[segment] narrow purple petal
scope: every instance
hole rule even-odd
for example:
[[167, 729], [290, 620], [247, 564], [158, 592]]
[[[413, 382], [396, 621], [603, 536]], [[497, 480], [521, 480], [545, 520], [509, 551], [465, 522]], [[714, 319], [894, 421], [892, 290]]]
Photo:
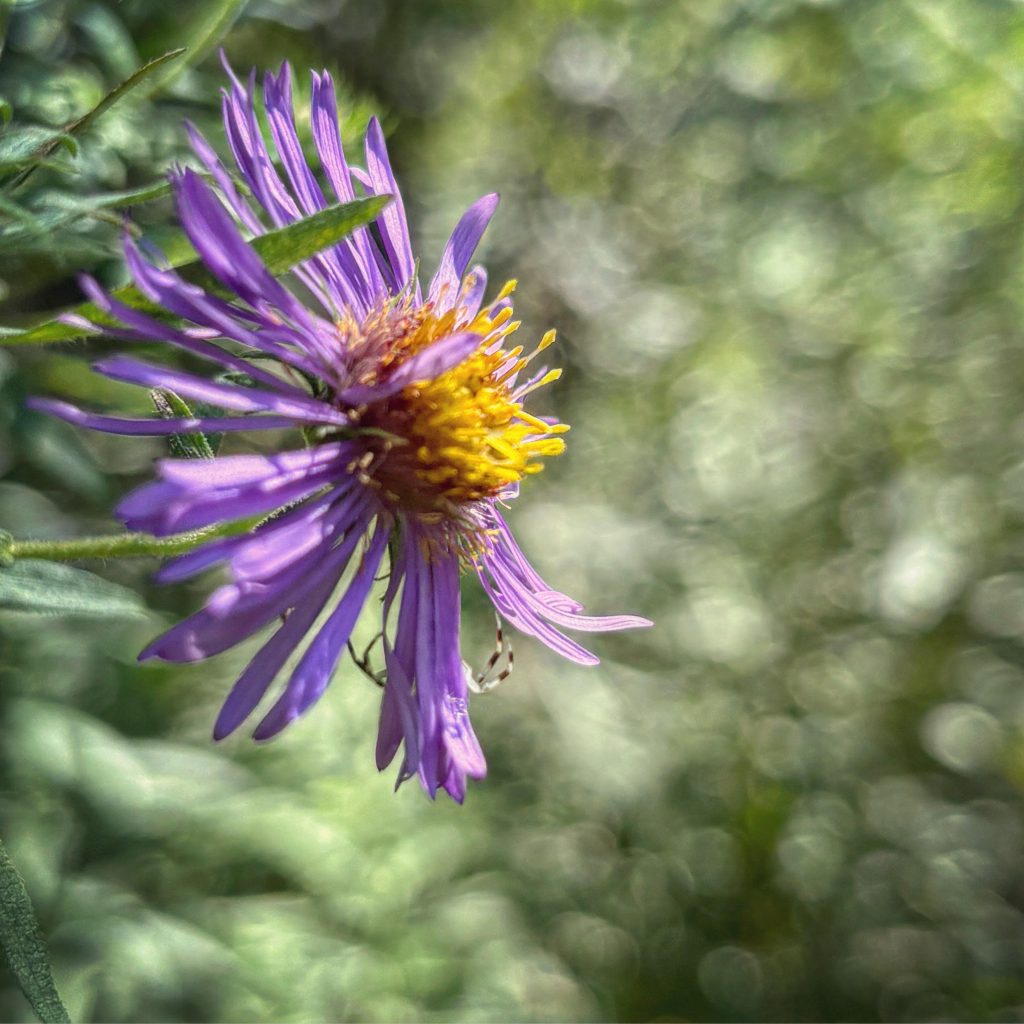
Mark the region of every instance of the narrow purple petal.
[[439, 311], [445, 312], [454, 307], [458, 299], [463, 276], [477, 246], [498, 205], [499, 197], [498, 193], [491, 193], [477, 200], [460, 219], [447, 243], [438, 268], [429, 288], [429, 300], [435, 303]]
[[[337, 118], [337, 102], [333, 81], [328, 72], [321, 75], [312, 74], [312, 92], [310, 116], [313, 138], [321, 164], [339, 202], [349, 202], [356, 198], [343, 148]], [[362, 228], [355, 231], [349, 240], [364, 286], [366, 308], [387, 291], [371, 251], [373, 243], [367, 230]]]
[[474, 318], [480, 309], [488, 280], [487, 272], [482, 266], [476, 265], [463, 280], [463, 288], [458, 304], [467, 320]]
[[[395, 282], [398, 291], [403, 290], [414, 277], [415, 267], [404, 204], [390, 164], [382, 130], [378, 118], [370, 119], [365, 138], [365, 149], [368, 177], [375, 194], [391, 194], [394, 198], [377, 220], [385, 250], [395, 274]], [[417, 305], [421, 300], [418, 282], [415, 286]]]
[[415, 383], [432, 380], [461, 363], [481, 345], [480, 335], [469, 332], [454, 334], [433, 343], [401, 364], [383, 383], [372, 385], [356, 385], [341, 392], [339, 398], [344, 403], [354, 405], [379, 401]]
[[[326, 486], [347, 478], [343, 464], [329, 463], [310, 470], [298, 470], [282, 473], [274, 477], [235, 487], [205, 490], [188, 490], [165, 480], [145, 485], [128, 495], [116, 509], [116, 514], [130, 528], [143, 530], [159, 536], [268, 513], [302, 499]], [[210, 465], [220, 460], [209, 460]]]
[[[312, 627], [335, 589], [355, 546], [346, 544], [326, 554], [320, 566], [313, 571], [302, 590], [301, 595], [282, 625], [251, 661], [231, 690], [218, 716], [213, 733], [215, 741], [222, 739], [239, 727], [255, 708], [293, 651]], [[369, 522], [355, 525], [351, 532], [355, 540], [366, 532]]]
[[191, 122], [186, 120], [185, 126], [192, 148], [216, 183], [218, 188], [236, 215], [249, 231], [256, 235], [264, 234], [265, 229], [251, 207], [239, 194], [230, 175], [213, 149], [199, 130]]
[[280, 452], [273, 455], [235, 455], [221, 456], [213, 460], [163, 459], [156, 464], [161, 477], [182, 487], [201, 490], [233, 488], [240, 485], [260, 482], [276, 478], [286, 473], [305, 472], [345, 459], [358, 450], [350, 443], [346, 442], [323, 443], [312, 448]]
[[507, 621], [523, 633], [534, 636], [557, 653], [578, 664], [595, 666], [601, 662], [594, 654], [561, 633], [541, 618], [522, 598], [522, 588], [503, 588], [480, 570], [479, 575], [482, 586], [496, 608]]
[[43, 398], [31, 398], [26, 401], [26, 407], [55, 417], [74, 425], [102, 432], [133, 436], [164, 436], [194, 432], [226, 432], [250, 430], [285, 429], [294, 427], [294, 419], [281, 416], [176, 418], [140, 420], [89, 413], [63, 401]]
[[342, 544], [326, 558], [323, 550], [317, 549], [298, 559], [271, 579], [228, 584], [215, 590], [203, 608], [176, 625], [148, 645], [139, 656], [140, 661], [155, 657], [172, 662], [189, 662], [203, 660], [228, 649], [259, 630], [293, 607], [306, 588], [319, 579], [325, 565], [348, 559], [361, 538], [365, 527], [364, 513], [367, 506], [365, 500], [343, 521], [336, 524], [335, 535], [347, 531]]
[[344, 501], [351, 500], [352, 496], [342, 499], [346, 491], [332, 488], [330, 492], [308, 500], [261, 524], [251, 532], [238, 536], [217, 539], [169, 561], [155, 574], [159, 582], [175, 582], [191, 577], [225, 561], [229, 561], [233, 581], [265, 579], [281, 570], [316, 546], [323, 543], [335, 528], [336, 522], [344, 512]]
[[325, 571], [314, 586], [308, 583], [301, 598], [288, 615], [283, 624], [263, 646], [243, 672], [230, 691], [217, 717], [213, 731], [214, 740], [219, 741], [234, 732], [253, 711], [288, 658], [312, 626], [336, 586], [337, 576]]
[[347, 425], [350, 419], [347, 415], [323, 402], [300, 395], [280, 394], [229, 383], [213, 381], [182, 372], [141, 362], [129, 357], [117, 356], [96, 361], [92, 367], [96, 372], [113, 379], [155, 388], [168, 388], [183, 396], [233, 411], [246, 412], [273, 412], [300, 422]]
[[298, 300], [269, 273], [256, 253], [240, 234], [236, 225], [208, 185], [196, 172], [187, 169], [179, 175], [172, 175], [176, 202], [183, 229], [206, 267], [229, 288], [255, 308], [259, 309], [270, 303], [300, 323], [308, 322], [310, 316]]
[[414, 774], [420, 758], [419, 719], [412, 685], [400, 661], [394, 654], [389, 645], [385, 643], [385, 653], [386, 683], [382, 699], [375, 755], [377, 770], [382, 770], [390, 764], [403, 740], [406, 744], [406, 750], [396, 787]]
[[390, 524], [378, 523], [374, 536], [350, 585], [334, 610], [303, 656], [281, 697], [262, 720], [253, 735], [256, 740], [269, 739], [310, 708], [325, 691], [365, 603], [386, 546]]

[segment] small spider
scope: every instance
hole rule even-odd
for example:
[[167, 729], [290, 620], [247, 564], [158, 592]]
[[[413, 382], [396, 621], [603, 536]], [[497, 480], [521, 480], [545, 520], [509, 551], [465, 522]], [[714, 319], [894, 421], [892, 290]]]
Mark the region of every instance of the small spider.
[[[494, 689], [512, 674], [514, 666], [514, 658], [511, 640], [504, 635], [501, 617], [495, 612], [496, 628], [496, 648], [480, 673], [474, 674], [471, 667], [463, 660], [463, 670], [467, 686], [474, 693], [484, 694]], [[504, 656], [506, 665], [492, 678], [491, 674]]]
[[[512, 674], [514, 666], [514, 658], [511, 640], [505, 636], [500, 618], [496, 613], [496, 647], [482, 670], [475, 674], [467, 662], [462, 662], [464, 675], [468, 688], [475, 693], [484, 694], [494, 689]], [[346, 644], [354, 664], [377, 686], [385, 687], [387, 679], [385, 670], [374, 671], [370, 664], [370, 655], [374, 647], [383, 638], [383, 632], [379, 632], [369, 642], [363, 652], [362, 657], [358, 655], [351, 641]], [[506, 665], [492, 677], [493, 672], [504, 656]]]
[[365, 648], [361, 658], [357, 654], [350, 639], [347, 643], [348, 649], [354, 663], [370, 680], [380, 687], [384, 687], [386, 683], [386, 670], [381, 670], [376, 672], [370, 667], [369, 660], [370, 654], [373, 648], [383, 637], [383, 630], [372, 638]]

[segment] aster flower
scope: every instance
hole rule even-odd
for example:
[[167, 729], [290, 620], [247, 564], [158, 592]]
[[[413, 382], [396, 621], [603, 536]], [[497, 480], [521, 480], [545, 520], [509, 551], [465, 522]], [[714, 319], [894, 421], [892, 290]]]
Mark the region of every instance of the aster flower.
[[232, 297], [206, 291], [149, 259], [129, 236], [124, 240], [125, 259], [140, 292], [186, 325], [177, 328], [108, 296], [88, 277], [82, 285], [93, 302], [121, 325], [102, 332], [127, 342], [164, 342], [230, 372], [213, 379], [119, 355], [97, 361], [94, 370], [115, 380], [171, 392], [224, 413], [191, 418], [136, 420], [94, 414], [55, 400], [36, 400], [36, 407], [86, 428], [132, 435], [301, 429], [307, 444], [275, 454], [236, 454], [207, 459], [158, 461], [158, 479], [129, 494], [116, 511], [127, 527], [161, 536], [261, 516], [249, 532], [211, 540], [162, 566], [158, 579], [178, 582], [223, 563], [230, 576], [198, 611], [153, 641], [139, 656], [179, 663], [207, 659], [278, 623], [229, 693], [214, 726], [216, 740], [233, 732], [254, 712], [289, 659], [303, 648], [279, 695], [254, 728], [255, 739], [270, 739], [315, 704], [329, 683], [379, 573], [388, 577], [382, 605], [383, 690], [376, 758], [383, 769], [403, 750], [398, 783], [416, 774], [432, 798], [440, 787], [461, 803], [468, 779], [485, 775], [485, 759], [468, 718], [467, 685], [473, 682], [460, 656], [460, 589], [463, 576], [475, 574], [500, 617], [574, 662], [591, 666], [599, 660], [562, 630], [605, 631], [651, 625], [637, 616], [586, 617], [578, 603], [544, 583], [517, 545], [502, 515], [524, 479], [563, 450], [565, 425], [527, 413], [523, 400], [560, 374], [530, 364], [555, 338], [550, 331], [529, 355], [509, 341], [519, 325], [512, 318], [510, 282], [485, 304], [486, 272], [468, 263], [499, 201], [495, 193], [478, 199], [456, 225], [425, 295], [421, 288], [405, 215], [378, 121], [372, 119], [365, 134], [365, 170], [349, 164], [342, 148], [331, 76], [312, 75], [311, 128], [320, 167], [337, 202], [353, 201], [357, 193], [394, 196], [375, 222], [298, 267], [296, 275], [314, 302], [308, 306], [268, 272], [246, 239], [326, 208], [329, 198], [302, 154], [293, 113], [290, 69], [264, 79], [263, 98], [269, 131], [285, 176], [279, 174], [257, 121], [254, 72], [245, 85], [232, 74], [223, 95], [224, 123], [234, 162], [254, 201], [243, 198], [225, 166], [203, 137], [189, 125], [194, 150], [217, 190], [191, 169], [170, 176], [181, 224], [202, 262]]

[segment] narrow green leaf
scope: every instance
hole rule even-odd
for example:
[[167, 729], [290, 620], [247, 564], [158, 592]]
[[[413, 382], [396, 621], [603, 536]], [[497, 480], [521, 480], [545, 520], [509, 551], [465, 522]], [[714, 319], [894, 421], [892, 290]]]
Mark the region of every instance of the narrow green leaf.
[[[304, 219], [254, 238], [250, 243], [273, 275], [278, 276], [374, 220], [391, 200], [390, 194], [359, 199], [330, 207]], [[0, 345], [37, 344], [78, 339], [91, 336], [87, 330], [55, 319], [25, 330], [0, 328]], [[177, 269], [186, 280], [221, 295], [226, 291], [206, 270], [199, 260], [178, 264]], [[165, 313], [162, 309], [149, 301], [133, 286], [127, 286], [112, 293], [116, 298], [133, 308], [156, 315]], [[115, 322], [91, 303], [84, 303], [69, 311], [96, 324], [114, 326]]]
[[44, 1024], [67, 1024], [70, 1019], [57, 990], [50, 967], [48, 952], [24, 883], [0, 841], [0, 942], [7, 960], [23, 992], [37, 1015]]
[[123, 98], [149, 79], [159, 70], [185, 53], [186, 47], [181, 47], [169, 51], [153, 59], [142, 66], [103, 97], [96, 106], [85, 114], [66, 126], [66, 131], [74, 135], [82, 134], [104, 113]]
[[0, 97], [0, 124], [7, 125], [10, 121], [13, 115], [13, 107], [10, 102], [3, 97]]
[[252, 240], [251, 244], [272, 275], [277, 276], [341, 240], [357, 229], [371, 223], [392, 200], [392, 195], [379, 195], [333, 206], [283, 228], [268, 232]]
[[[191, 433], [170, 435], [168, 442], [169, 451], [175, 458], [198, 459], [214, 459], [214, 452], [207, 437], [199, 431]], [[183, 418], [193, 418], [193, 412], [184, 400], [170, 389], [151, 389], [150, 394], [153, 405], [164, 419]]]
[[44, 560], [20, 559], [0, 570], [0, 610], [12, 610], [47, 615], [71, 615], [105, 618], [143, 617], [146, 609], [138, 596], [129, 589], [77, 568]]
[[164, 180], [134, 189], [97, 194], [93, 196], [83, 196], [65, 193], [43, 195], [40, 200], [41, 204], [47, 206], [62, 207], [70, 213], [76, 214], [85, 213], [100, 209], [121, 209], [166, 197], [172, 192], [169, 180]]
[[77, 143], [69, 131], [55, 129], [34, 125], [23, 125], [7, 130], [0, 138], [0, 174], [5, 174], [24, 169], [30, 169], [38, 163], [45, 161], [56, 152], [58, 148], [63, 147], [74, 156], [78, 150]]
[[73, 136], [83, 134], [103, 114], [171, 61], [175, 60], [185, 52], [185, 48], [178, 48], [167, 52], [145, 64], [109, 92], [89, 111], [66, 126], [58, 138], [40, 144], [34, 154], [36, 158], [11, 184], [12, 189], [20, 187], [28, 178], [34, 168], [39, 162], [47, 160], [65, 137], [73, 142]]

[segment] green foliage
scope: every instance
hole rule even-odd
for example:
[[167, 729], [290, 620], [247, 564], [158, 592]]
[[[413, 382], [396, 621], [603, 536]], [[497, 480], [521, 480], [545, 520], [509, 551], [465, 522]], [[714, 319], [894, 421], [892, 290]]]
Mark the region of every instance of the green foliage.
[[[171, 435], [168, 439], [168, 449], [172, 457], [191, 459], [212, 459], [215, 453], [207, 437], [201, 431], [187, 434]], [[182, 398], [169, 389], [152, 389], [149, 395], [158, 413], [165, 419], [183, 418], [188, 419], [194, 418], [192, 410]]]
[[[383, 115], [426, 278], [463, 208], [494, 188], [503, 202], [480, 254], [494, 289], [514, 275], [524, 336], [557, 326], [563, 340], [544, 355], [567, 371], [544, 401], [572, 426], [567, 454], [526, 487], [508, 518], [544, 577], [598, 611], [637, 610], [657, 620], [649, 634], [599, 637], [602, 667], [581, 671], [516, 636], [514, 677], [471, 709], [490, 767], [461, 810], [392, 786], [372, 768], [378, 690], [347, 665], [317, 708], [272, 745], [208, 741], [217, 706], [259, 643], [196, 666], [135, 666], [156, 627], [147, 621], [0, 616], [0, 829], [33, 894], [69, 1010], [80, 1020], [1013, 1020], [1022, 1017], [1024, 782], [1024, 506], [1021, 242], [1024, 131], [1019, 84], [1024, 8], [1007, 0], [714, 0], [709, 3], [510, 0], [321, 4], [258, 0], [223, 41], [237, 70], [294, 61], [301, 95], [306, 67], [330, 66], [342, 88], [348, 154], [355, 163], [368, 97]], [[83, 268], [122, 285], [117, 225], [87, 213], [54, 232], [28, 230], [52, 211], [44, 193], [85, 198], [144, 189], [188, 156], [180, 123], [186, 115], [225, 153], [217, 123], [222, 71], [212, 56], [148, 97], [116, 105], [82, 139], [73, 177], [42, 167], [14, 198], [0, 246], [6, 324], [38, 324], [79, 299], [72, 275]], [[26, 393], [98, 394], [83, 364], [100, 339], [54, 352], [33, 345], [0, 351], [0, 524], [23, 538], [111, 533], [110, 504], [150, 474], [162, 443], [82, 434], [24, 411]], [[0, 93], [25, 123], [60, 131], [149, 56], [180, 44], [207, 2], [52, 0], [16, 8], [0, 71]], [[218, 580], [150, 589], [151, 563], [92, 567], [143, 594], [167, 626], [195, 609]], [[493, 620], [468, 575], [464, 657], [479, 666], [494, 648]], [[159, 196], [131, 209], [139, 229], [173, 256], [173, 214]], [[26, 1013], [13, 977], [0, 994], [0, 1018]], [[141, 400], [124, 389], [101, 394], [104, 406]]]
[[64, 1024], [70, 1020], [59, 995], [51, 973], [46, 946], [42, 936], [24, 883], [0, 841], [0, 947], [25, 996], [43, 1024]]
[[[20, 173], [9, 186], [12, 191], [24, 185], [32, 171], [41, 166], [51, 166], [50, 158], [62, 145], [74, 155], [78, 155], [75, 137], [86, 133], [104, 113], [144, 83], [156, 71], [182, 55], [186, 51], [181, 48], [166, 53], [142, 66], [108, 93], [91, 109], [70, 123], [59, 133], [48, 133], [43, 130], [32, 149], [19, 159], [4, 158], [0, 152], [0, 173], [12, 169], [21, 169]], [[40, 129], [26, 128], [19, 131], [12, 131], [9, 136], [22, 139], [21, 145], [13, 144], [15, 152], [25, 148], [25, 134], [31, 139], [32, 133], [40, 133]]]
[[[279, 275], [342, 239], [359, 227], [371, 222], [392, 199], [389, 195], [370, 197], [332, 206], [287, 226], [269, 231], [251, 240], [252, 247], [272, 274]], [[88, 337], [92, 331], [54, 319], [45, 323], [23, 331], [0, 329], [0, 345], [40, 344]], [[224, 289], [193, 254], [191, 260], [175, 263], [184, 279], [216, 293], [224, 294]], [[162, 314], [162, 310], [145, 298], [133, 284], [114, 291], [114, 295], [127, 305], [154, 315]], [[82, 303], [70, 311], [94, 323], [112, 325], [117, 322], [91, 303]]]
[[143, 617], [146, 608], [136, 593], [84, 570], [48, 561], [24, 558], [0, 569], [0, 611], [12, 611], [54, 616], [80, 616], [100, 618]]

